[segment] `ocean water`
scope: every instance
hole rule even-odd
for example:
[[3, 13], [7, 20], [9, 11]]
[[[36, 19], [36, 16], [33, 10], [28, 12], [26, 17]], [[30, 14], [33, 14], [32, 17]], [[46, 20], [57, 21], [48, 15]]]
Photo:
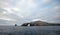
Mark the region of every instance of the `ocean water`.
[[60, 35], [60, 26], [27, 26], [29, 27], [25, 26], [15, 26], [17, 27], [13, 26], [0, 26], [0, 35]]

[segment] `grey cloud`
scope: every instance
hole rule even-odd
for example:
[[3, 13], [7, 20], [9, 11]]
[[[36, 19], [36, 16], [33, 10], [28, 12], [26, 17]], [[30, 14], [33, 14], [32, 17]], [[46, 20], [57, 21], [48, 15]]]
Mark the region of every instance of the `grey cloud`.
[[[12, 19], [15, 19], [17, 23], [23, 23], [24, 22], [32, 21], [33, 19], [42, 19], [42, 20], [46, 20], [47, 22], [59, 22], [60, 21], [59, 19], [60, 19], [60, 17], [58, 17], [60, 15], [60, 11], [59, 8], [57, 9], [54, 8], [56, 4], [58, 5], [58, 7], [59, 7], [59, 4], [56, 3], [54, 1], [51, 0], [51, 2], [49, 2], [49, 3], [46, 1], [45, 2], [38, 1], [36, 0], [36, 1], [35, 0], [5, 0], [3, 1], [3, 0], [0, 0], [0, 4], [2, 5], [0, 7], [2, 7], [2, 8], [0, 8], [0, 13], [2, 13], [4, 11], [6, 12], [8, 11], [8, 9], [4, 9], [4, 8], [9, 8], [11, 10], [11, 12], [13, 12], [13, 13], [7, 13], [7, 14], [5, 14], [5, 16]], [[16, 9], [18, 9], [18, 11]], [[8, 3], [6, 4], [6, 3]], [[15, 9], [15, 8], [17, 8]], [[55, 16], [57, 16], [55, 17]], [[2, 1], [2, 2], [1, 2]], [[45, 3], [46, 2], [46, 3]], [[48, 4], [47, 4], [48, 3]], [[9, 11], [10, 12], [10, 11]]]

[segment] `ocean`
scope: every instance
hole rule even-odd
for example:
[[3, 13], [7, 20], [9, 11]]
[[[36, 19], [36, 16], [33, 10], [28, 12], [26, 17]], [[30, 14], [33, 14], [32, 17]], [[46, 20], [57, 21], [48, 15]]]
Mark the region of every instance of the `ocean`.
[[15, 26], [17, 27], [13, 26], [0, 26], [0, 35], [60, 35], [60, 26]]

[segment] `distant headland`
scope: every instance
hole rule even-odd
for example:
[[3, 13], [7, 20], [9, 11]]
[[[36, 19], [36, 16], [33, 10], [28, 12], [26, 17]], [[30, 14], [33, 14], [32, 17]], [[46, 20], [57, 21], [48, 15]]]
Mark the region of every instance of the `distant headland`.
[[35, 22], [24, 23], [20, 26], [60, 26], [60, 23], [49, 23], [41, 21], [33, 21]]

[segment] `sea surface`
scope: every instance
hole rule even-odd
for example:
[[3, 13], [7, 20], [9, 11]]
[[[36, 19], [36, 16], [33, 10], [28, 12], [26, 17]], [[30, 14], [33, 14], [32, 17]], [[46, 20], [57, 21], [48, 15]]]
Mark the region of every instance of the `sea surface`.
[[0, 35], [60, 35], [60, 26], [15, 26], [17, 27], [13, 26], [0, 26]]

